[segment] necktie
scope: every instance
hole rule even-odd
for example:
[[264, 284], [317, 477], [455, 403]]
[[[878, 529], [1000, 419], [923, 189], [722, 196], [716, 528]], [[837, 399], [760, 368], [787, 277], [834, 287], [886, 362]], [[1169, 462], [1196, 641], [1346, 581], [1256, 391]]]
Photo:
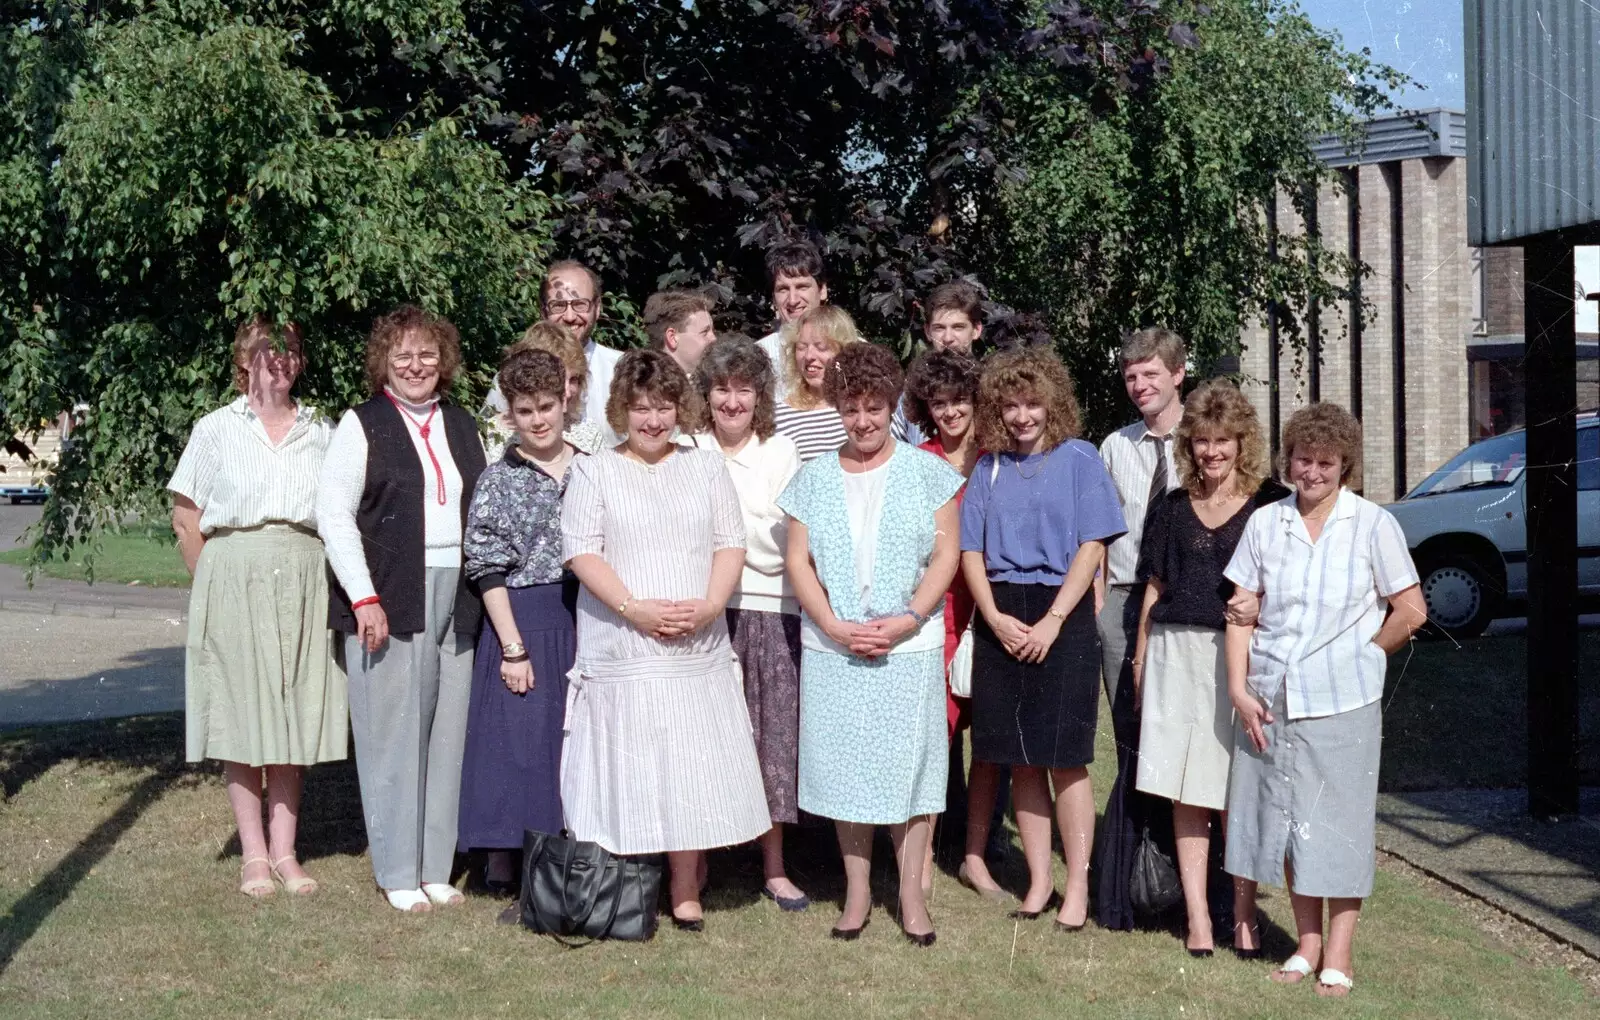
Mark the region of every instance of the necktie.
[[1160, 437], [1154, 437], [1156, 452], [1156, 463], [1147, 500], [1147, 517], [1168, 490], [1168, 472], [1165, 451], [1165, 439]]

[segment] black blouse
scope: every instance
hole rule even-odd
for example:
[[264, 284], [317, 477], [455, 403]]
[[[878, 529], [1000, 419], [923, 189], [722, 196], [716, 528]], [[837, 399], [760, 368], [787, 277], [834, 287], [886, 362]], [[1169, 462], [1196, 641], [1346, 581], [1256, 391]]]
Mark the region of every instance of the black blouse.
[[1224, 629], [1226, 605], [1236, 586], [1222, 575], [1243, 533], [1246, 522], [1257, 509], [1287, 497], [1291, 490], [1268, 478], [1255, 495], [1217, 529], [1208, 528], [1195, 513], [1188, 492], [1181, 488], [1171, 491], [1151, 509], [1143, 535], [1137, 575], [1140, 581], [1160, 580], [1165, 588], [1150, 614], [1153, 622]]

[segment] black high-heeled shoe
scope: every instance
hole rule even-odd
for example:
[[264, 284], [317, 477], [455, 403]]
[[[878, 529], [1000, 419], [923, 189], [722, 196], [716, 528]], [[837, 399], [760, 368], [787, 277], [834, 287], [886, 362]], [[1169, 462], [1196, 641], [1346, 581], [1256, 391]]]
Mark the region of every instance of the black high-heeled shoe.
[[674, 914], [670, 916], [674, 927], [681, 931], [699, 933], [705, 930], [704, 918], [686, 919], [680, 918]]
[[[1261, 944], [1261, 933], [1259, 925], [1248, 926], [1241, 922], [1237, 922], [1234, 926], [1234, 935], [1235, 943], [1231, 950], [1238, 959], [1249, 961], [1255, 961], [1263, 958], [1263, 950]], [[1240, 948], [1237, 944], [1239, 927], [1247, 927], [1252, 933], [1257, 946], [1248, 949]]]
[[1016, 920], [1036, 920], [1047, 912], [1059, 909], [1063, 901], [1059, 892], [1053, 890], [1043, 907], [1035, 911], [1028, 911], [1019, 908], [1010, 912], [1009, 917]]
[[920, 934], [915, 934], [902, 929], [902, 933], [909, 942], [921, 948], [927, 948], [932, 946], [936, 940], [936, 931], [931, 931]]
[[870, 922], [870, 914], [859, 927], [851, 928], [833, 927], [830, 931], [830, 938], [842, 941], [855, 941], [860, 937], [862, 932]]
[[1086, 921], [1075, 925], [1069, 925], [1057, 919], [1053, 923], [1055, 931], [1062, 933], [1073, 933], [1083, 931], [1086, 925]]

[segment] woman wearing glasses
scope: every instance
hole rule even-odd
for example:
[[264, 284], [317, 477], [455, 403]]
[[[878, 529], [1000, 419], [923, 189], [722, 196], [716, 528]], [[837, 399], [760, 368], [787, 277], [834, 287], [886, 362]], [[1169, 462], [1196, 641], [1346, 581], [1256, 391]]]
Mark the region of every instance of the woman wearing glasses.
[[330, 625], [343, 636], [358, 773], [375, 875], [391, 906], [408, 913], [461, 902], [461, 894], [448, 884], [456, 845], [459, 793], [473, 654], [483, 608], [461, 570], [464, 517], [486, 458], [471, 414], [439, 399], [461, 364], [459, 336], [451, 322], [406, 305], [376, 321], [368, 341], [365, 367], [372, 398], [344, 415], [331, 441], [318, 488], [317, 521], [337, 583], [331, 600]]

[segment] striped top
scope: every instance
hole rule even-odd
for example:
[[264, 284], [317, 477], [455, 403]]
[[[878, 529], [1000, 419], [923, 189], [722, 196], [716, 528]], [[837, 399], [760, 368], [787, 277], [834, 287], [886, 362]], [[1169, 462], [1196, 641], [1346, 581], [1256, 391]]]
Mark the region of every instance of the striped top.
[[797, 447], [802, 465], [823, 453], [835, 452], [844, 445], [847, 435], [842, 419], [834, 407], [825, 405], [812, 410], [797, 409], [785, 401], [779, 401], [775, 407], [775, 430], [777, 434], [789, 437]]
[[1400, 526], [1388, 511], [1343, 488], [1316, 542], [1312, 542], [1293, 495], [1257, 510], [1246, 524], [1242, 538], [1223, 574], [1229, 581], [1262, 595], [1260, 615], [1250, 648], [1248, 684], [1268, 704], [1286, 684], [1286, 704], [1291, 719], [1326, 716], [1359, 709], [1382, 698], [1388, 655], [1373, 641], [1385, 619], [1388, 598], [1420, 582]]
[[[609, 449], [573, 461], [562, 511], [563, 555], [567, 562], [584, 553], [600, 556], [624, 584], [633, 599], [693, 599], [706, 597], [714, 551], [745, 546], [742, 510], [733, 481], [720, 453], [678, 445], [662, 462], [648, 466]], [[714, 622], [690, 637], [665, 642], [646, 636], [584, 587], [577, 598], [578, 671], [588, 679], [608, 681], [707, 671], [727, 665], [730, 649], [725, 619], [719, 615]]]
[[275, 446], [245, 397], [240, 396], [229, 404], [205, 415], [196, 423], [167, 489], [192, 501], [201, 509], [200, 529], [207, 536], [219, 528], [232, 529], [250, 528], [269, 522], [290, 523], [313, 529], [317, 523], [315, 504], [319, 476], [331, 436], [330, 422], [317, 410], [300, 403], [292, 426], [281, 442]]
[[1138, 582], [1137, 570], [1145, 523], [1149, 508], [1150, 489], [1157, 462], [1157, 444], [1163, 445], [1167, 474], [1165, 489], [1170, 490], [1179, 484], [1172, 432], [1159, 437], [1140, 421], [1111, 433], [1103, 440], [1099, 452], [1116, 490], [1127, 529], [1122, 536], [1109, 544], [1107, 551], [1108, 584], [1129, 585]]

